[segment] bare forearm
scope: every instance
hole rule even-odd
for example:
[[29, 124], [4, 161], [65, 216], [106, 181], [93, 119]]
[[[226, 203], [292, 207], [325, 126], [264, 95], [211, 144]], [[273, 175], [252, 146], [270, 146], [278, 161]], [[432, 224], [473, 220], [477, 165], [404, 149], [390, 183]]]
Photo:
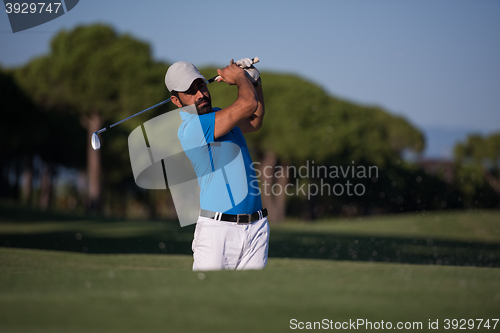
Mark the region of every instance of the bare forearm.
[[260, 128], [262, 124], [265, 113], [264, 95], [263, 94], [262, 85], [260, 85], [255, 89], [258, 97], [258, 106], [256, 111], [254, 114], [258, 120], [258, 127]]
[[237, 105], [242, 108], [240, 112], [244, 112], [247, 117], [251, 115], [256, 112], [256, 110], [260, 105], [260, 99], [258, 93], [249, 79], [245, 76], [245, 77], [241, 78], [237, 81], [238, 91], [238, 95], [235, 104], [239, 104]]
[[261, 84], [255, 88], [258, 98], [258, 104], [256, 109], [254, 113], [247, 118], [243, 119], [238, 125], [243, 133], [247, 133], [254, 132], [258, 130], [262, 127], [263, 123], [263, 119], [265, 114], [265, 108], [263, 92]]

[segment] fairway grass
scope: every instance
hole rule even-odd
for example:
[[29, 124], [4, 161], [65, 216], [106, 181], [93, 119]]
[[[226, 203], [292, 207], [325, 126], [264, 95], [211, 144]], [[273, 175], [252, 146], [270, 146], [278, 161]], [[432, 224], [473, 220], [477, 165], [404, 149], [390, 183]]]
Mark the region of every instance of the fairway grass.
[[197, 273], [191, 271], [192, 257], [187, 255], [131, 254], [93, 254], [5, 248], [0, 248], [0, 332], [275, 332], [290, 332], [290, 319], [305, 322], [327, 319], [340, 322], [362, 319], [378, 322], [422, 322], [425, 332], [429, 321], [439, 320], [439, 331], [443, 331], [444, 319], [491, 319], [499, 317], [500, 301], [500, 269], [488, 268], [324, 260], [271, 258], [267, 267], [261, 271], [230, 271]]
[[[71, 216], [0, 205], [0, 333], [17, 332], [248, 332], [289, 332], [291, 319], [306, 323], [326, 320], [336, 324], [363, 319], [373, 323], [390, 322], [395, 328], [398, 323], [421, 323], [422, 331], [428, 331], [429, 320], [439, 325], [434, 332], [451, 331], [445, 329], [446, 319], [489, 319], [490, 328], [477, 329], [478, 321], [474, 321], [474, 331], [491, 331], [500, 314], [500, 211], [461, 211], [433, 212], [374, 217], [339, 218], [315, 222], [293, 221], [271, 226], [269, 265], [261, 271], [192, 272], [191, 243], [195, 226], [181, 227], [174, 221], [134, 221], [84, 216]], [[364, 325], [360, 330], [368, 331]]]
[[311, 231], [334, 232], [340, 234], [355, 234], [359, 235], [412, 237], [427, 238], [435, 238], [443, 240], [491, 242], [500, 242], [500, 211], [477, 210], [475, 211], [454, 211], [417, 213], [390, 215], [331, 219], [327, 220], [320, 220], [314, 223], [292, 222], [286, 224], [286, 228], [296, 231]]

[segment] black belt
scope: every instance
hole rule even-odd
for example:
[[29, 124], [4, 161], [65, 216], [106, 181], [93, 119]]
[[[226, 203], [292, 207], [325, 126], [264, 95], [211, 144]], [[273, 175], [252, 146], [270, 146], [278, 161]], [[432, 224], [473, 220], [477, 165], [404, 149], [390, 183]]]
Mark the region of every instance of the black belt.
[[260, 211], [256, 212], [252, 214], [239, 214], [235, 215], [229, 214], [219, 213], [201, 209], [200, 216], [215, 219], [217, 216], [217, 220], [229, 222], [244, 223], [251, 223], [256, 221], [267, 216], [268, 214], [267, 209], [265, 208]]

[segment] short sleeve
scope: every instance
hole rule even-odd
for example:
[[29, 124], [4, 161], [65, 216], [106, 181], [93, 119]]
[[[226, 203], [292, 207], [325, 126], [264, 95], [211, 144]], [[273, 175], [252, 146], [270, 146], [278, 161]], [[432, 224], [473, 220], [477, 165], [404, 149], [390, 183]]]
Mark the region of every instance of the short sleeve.
[[209, 143], [214, 142], [214, 137], [215, 117], [215, 112], [210, 113], [199, 116], [200, 121], [206, 142]]
[[203, 146], [214, 141], [215, 114], [214, 112], [202, 115], [185, 114], [180, 113], [184, 123], [179, 127], [178, 136], [184, 149], [188, 149]]

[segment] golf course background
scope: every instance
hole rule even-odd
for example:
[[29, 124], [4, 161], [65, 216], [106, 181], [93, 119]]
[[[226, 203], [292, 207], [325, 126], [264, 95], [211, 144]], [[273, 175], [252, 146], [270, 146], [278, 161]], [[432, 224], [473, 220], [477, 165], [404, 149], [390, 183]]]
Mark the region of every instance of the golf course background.
[[[269, 263], [264, 271], [191, 272], [192, 258], [190, 250], [193, 227], [180, 228], [174, 221], [139, 221], [53, 214], [2, 205], [0, 219], [0, 332], [290, 332], [290, 319], [300, 322], [320, 322], [324, 319], [340, 322], [361, 319], [373, 322], [422, 323], [425, 332], [430, 322], [437, 321], [442, 332], [446, 319], [484, 319], [488, 319], [491, 331], [500, 306], [500, 213], [496, 211], [458, 211], [347, 219], [341, 218], [316, 222], [294, 221], [272, 226]], [[489, 331], [486, 326], [478, 330], [476, 320], [474, 331]]]
[[[4, 111], [0, 131], [3, 138], [0, 145], [0, 198], [13, 201], [25, 206], [74, 213], [92, 212], [101, 216], [148, 219], [173, 219], [177, 216], [169, 190], [163, 191], [147, 191], [135, 185], [127, 143], [129, 134], [143, 123], [175, 108], [171, 102], [156, 108], [100, 134], [102, 145], [101, 150], [93, 150], [90, 144], [91, 134], [171, 97], [164, 85], [164, 76], [171, 63], [153, 58], [152, 45], [123, 33], [106, 24], [91, 24], [60, 31], [53, 37], [48, 52], [16, 68], [0, 68], [0, 107]], [[268, 210], [270, 223], [278, 223], [288, 218], [312, 220], [342, 216], [358, 216], [431, 211], [446, 209], [498, 209], [500, 200], [500, 134], [493, 132], [486, 137], [471, 133], [467, 139], [455, 144], [453, 159], [440, 161], [427, 160], [421, 155], [427, 143], [422, 130], [402, 116], [376, 105], [365, 105], [333, 95], [316, 83], [291, 73], [263, 71], [261, 75], [265, 100], [266, 114], [261, 130], [245, 135], [259, 181], [263, 204]], [[228, 107], [237, 97], [237, 88], [223, 83], [211, 83], [209, 87], [214, 107]], [[200, 67], [201, 73], [207, 78], [214, 77], [226, 63], [221, 59], [221, 65]]]
[[[193, 272], [191, 244], [195, 225], [180, 228], [170, 190], [145, 190], [135, 184], [127, 143], [130, 132], [148, 120], [175, 108], [168, 103], [101, 134], [102, 148], [96, 151], [90, 147], [91, 134], [170, 97], [162, 82], [171, 59], [154, 59], [154, 46], [103, 22], [75, 26], [55, 32], [46, 52], [13, 69], [0, 66], [0, 137], [0, 332], [283, 332], [307, 327], [307, 323], [341, 323], [340, 328], [351, 330], [351, 322], [365, 321], [409, 325], [412, 330], [446, 331], [463, 328], [476, 331], [499, 330], [500, 284], [500, 131], [470, 135], [454, 146], [452, 157], [446, 160], [428, 160], [422, 155], [427, 142], [422, 130], [401, 115], [377, 105], [364, 105], [332, 94], [316, 83], [291, 72], [260, 71], [267, 110], [262, 129], [246, 136], [262, 192], [263, 207], [268, 208], [271, 227], [268, 267], [261, 271]], [[236, 87], [214, 82], [209, 87], [214, 106], [225, 108], [236, 100]], [[233, 57], [227, 52], [216, 62], [199, 69], [209, 79]], [[343, 188], [343, 193], [312, 194], [310, 189], [335, 188]], [[283, 175], [280, 170], [298, 170], [303, 168], [308, 172]], [[292, 194], [282, 191], [290, 185], [295, 190]], [[313, 173], [323, 166], [328, 174]], [[284, 57], [279, 49], [273, 56], [277, 59]], [[368, 176], [362, 170], [374, 170]]]

